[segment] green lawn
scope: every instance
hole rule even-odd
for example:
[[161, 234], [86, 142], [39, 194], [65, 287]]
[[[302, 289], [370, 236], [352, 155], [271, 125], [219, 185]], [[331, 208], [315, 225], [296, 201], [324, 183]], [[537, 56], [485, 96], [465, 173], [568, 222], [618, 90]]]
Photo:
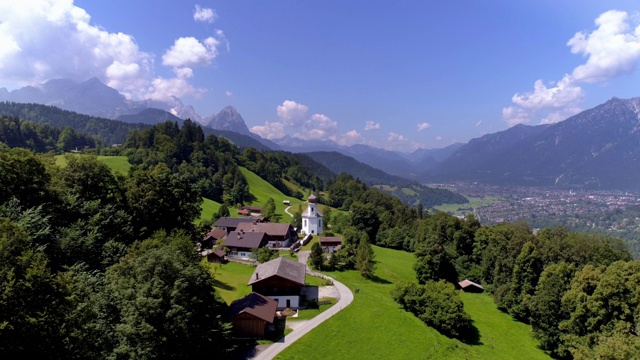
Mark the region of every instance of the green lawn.
[[331, 298], [322, 298], [319, 302], [319, 307], [314, 309], [309, 309], [299, 310], [298, 317], [294, 318], [288, 318], [287, 323], [293, 322], [301, 320], [307, 320], [311, 319], [330, 308], [332, 306], [337, 302], [337, 299]]
[[203, 264], [209, 268], [210, 272], [214, 277], [215, 288], [225, 302], [229, 304], [233, 301], [251, 293], [251, 287], [246, 285], [256, 267], [247, 265], [231, 262], [225, 264], [209, 263], [205, 260], [203, 260]]
[[412, 266], [415, 260], [413, 255], [405, 252], [375, 247], [377, 265], [375, 281], [364, 280], [357, 271], [326, 273], [345, 284], [353, 291], [358, 290], [353, 303], [345, 309], [326, 321], [280, 354], [277, 359], [483, 359], [549, 359], [543, 352], [536, 348], [535, 341], [531, 338], [529, 327], [514, 321], [508, 316], [498, 311], [489, 295], [479, 295], [463, 294], [465, 306], [480, 334], [479, 345], [470, 345], [445, 337], [423, 323], [413, 315], [403, 310], [391, 299], [390, 292], [396, 282], [403, 280], [413, 280], [415, 276]]
[[473, 197], [467, 197], [469, 201], [468, 203], [460, 204], [445, 204], [433, 207], [437, 210], [445, 212], [455, 215], [465, 215], [468, 213], [473, 213], [473, 209], [477, 209], [481, 207], [488, 206], [501, 200], [500, 198], [492, 197], [485, 197], [481, 198]]
[[[107, 165], [111, 170], [122, 174], [127, 175], [132, 165], [128, 161], [127, 156], [97, 156], [97, 160]], [[67, 165], [67, 162], [64, 155], [55, 155], [55, 162], [57, 166], [64, 167]], [[81, 155], [75, 155], [78, 156], [83, 156]]]

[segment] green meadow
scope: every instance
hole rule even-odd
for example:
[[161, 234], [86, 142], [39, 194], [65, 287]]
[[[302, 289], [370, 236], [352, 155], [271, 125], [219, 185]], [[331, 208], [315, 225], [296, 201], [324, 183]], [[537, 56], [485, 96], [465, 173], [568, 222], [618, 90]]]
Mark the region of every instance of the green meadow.
[[473, 344], [465, 344], [458, 340], [445, 337], [423, 323], [416, 317], [400, 308], [391, 298], [390, 291], [399, 280], [413, 281], [415, 276], [412, 266], [415, 260], [413, 254], [400, 251], [374, 247], [377, 261], [376, 278], [372, 281], [363, 279], [357, 271], [333, 272], [326, 273], [347, 285], [354, 293], [355, 298], [352, 304], [320, 325], [281, 353], [276, 359], [475, 359], [550, 359], [545, 353], [537, 348], [536, 341], [531, 338], [530, 329], [527, 325], [513, 321], [510, 317], [497, 309], [489, 295], [483, 294], [462, 294], [466, 309], [479, 333], [479, 340]]

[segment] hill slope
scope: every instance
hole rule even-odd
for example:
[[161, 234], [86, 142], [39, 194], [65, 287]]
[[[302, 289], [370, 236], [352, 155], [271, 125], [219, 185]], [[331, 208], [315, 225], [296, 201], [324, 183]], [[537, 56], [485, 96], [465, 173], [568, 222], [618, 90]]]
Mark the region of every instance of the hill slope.
[[369, 359], [373, 358], [388, 359], [550, 359], [543, 351], [538, 349], [535, 341], [531, 338], [529, 326], [513, 321], [510, 316], [498, 311], [490, 296], [482, 294], [463, 294], [465, 309], [471, 316], [481, 336], [478, 345], [470, 345], [441, 335], [411, 314], [401, 309], [391, 298], [390, 291], [398, 281], [412, 281], [416, 278], [412, 267], [415, 260], [413, 254], [400, 251], [374, 247], [377, 261], [376, 281], [364, 280], [357, 271], [327, 273], [342, 282], [352, 290], [359, 289], [352, 304], [319, 326], [280, 354], [276, 359]]

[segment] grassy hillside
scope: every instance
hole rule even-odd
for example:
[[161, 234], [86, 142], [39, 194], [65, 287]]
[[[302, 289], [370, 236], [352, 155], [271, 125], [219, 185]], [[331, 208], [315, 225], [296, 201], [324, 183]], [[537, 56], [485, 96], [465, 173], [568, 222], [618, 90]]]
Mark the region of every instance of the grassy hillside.
[[333, 358], [360, 359], [380, 358], [389, 359], [548, 359], [547, 355], [536, 347], [536, 342], [531, 338], [529, 326], [513, 321], [509, 316], [498, 311], [490, 296], [482, 294], [463, 294], [465, 306], [480, 334], [479, 345], [470, 345], [445, 337], [423, 323], [413, 315], [403, 310], [391, 299], [390, 292], [396, 282], [403, 280], [413, 280], [415, 276], [412, 266], [415, 260], [413, 255], [405, 252], [375, 247], [377, 265], [375, 281], [366, 281], [355, 271], [328, 273], [348, 286], [352, 291], [359, 289], [352, 304], [325, 322], [280, 354], [277, 359], [329, 359]]
[[282, 203], [285, 200], [289, 200], [292, 206], [304, 202], [295, 198], [284, 195], [283, 193], [251, 171], [243, 167], [239, 168], [247, 180], [249, 185], [251, 194], [256, 198], [253, 202], [253, 205], [258, 206], [262, 206], [270, 197], [274, 199], [276, 207], [276, 213], [281, 214], [281, 222], [290, 222], [291, 217], [283, 211], [288, 207]]
[[[132, 165], [128, 161], [127, 156], [97, 156], [98, 161], [105, 163], [108, 166], [114, 171], [123, 175], [127, 175]], [[56, 155], [55, 158], [56, 164], [63, 167], [67, 164], [65, 157], [65, 155]]]

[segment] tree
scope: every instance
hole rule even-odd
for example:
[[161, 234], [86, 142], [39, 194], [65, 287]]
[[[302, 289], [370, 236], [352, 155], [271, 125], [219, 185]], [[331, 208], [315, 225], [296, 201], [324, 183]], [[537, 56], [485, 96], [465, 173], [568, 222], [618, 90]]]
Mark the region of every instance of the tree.
[[269, 249], [269, 248], [265, 246], [255, 250], [256, 256], [257, 261], [260, 263], [264, 263], [269, 261], [278, 257], [279, 255], [278, 251]]
[[363, 233], [359, 244], [356, 253], [356, 269], [360, 271], [361, 276], [367, 279], [371, 279], [374, 277], [375, 265], [375, 254], [371, 245], [368, 240], [368, 235], [365, 233]]
[[322, 248], [319, 243], [320, 242], [316, 242], [312, 245], [311, 249], [310, 258], [312, 267], [317, 270], [321, 270], [323, 265], [324, 259]]
[[262, 208], [262, 216], [268, 221], [276, 220], [276, 207], [274, 199], [270, 197], [265, 203]]

